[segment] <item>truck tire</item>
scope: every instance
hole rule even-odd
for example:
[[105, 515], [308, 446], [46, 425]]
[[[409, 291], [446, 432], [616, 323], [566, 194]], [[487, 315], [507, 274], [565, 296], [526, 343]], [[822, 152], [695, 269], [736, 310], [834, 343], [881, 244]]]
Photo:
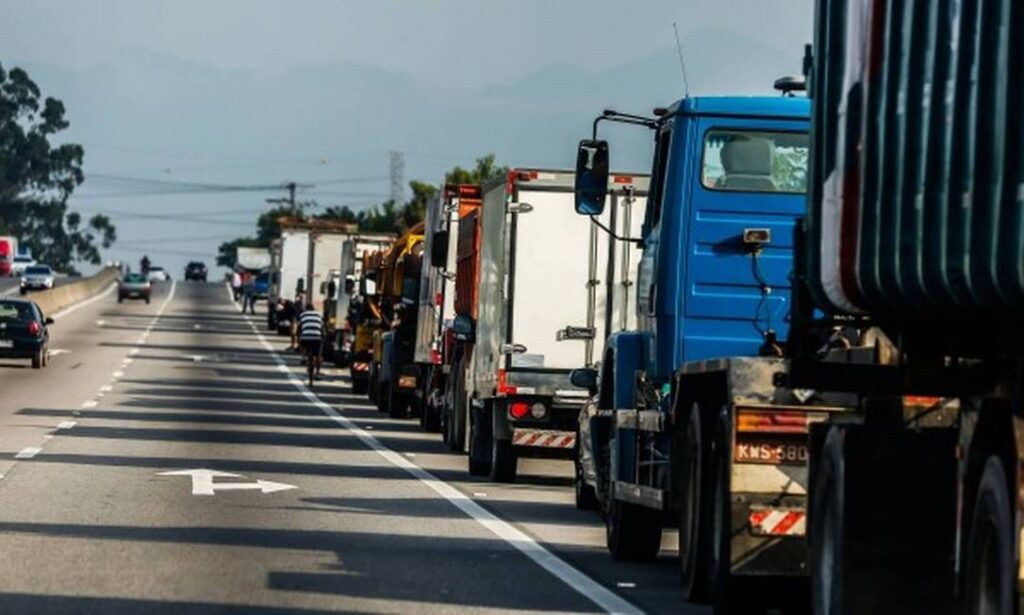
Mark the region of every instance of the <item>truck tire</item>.
[[577, 510], [595, 511], [600, 510], [600, 504], [594, 487], [586, 483], [582, 465], [577, 458], [574, 462], [575, 470], [575, 505]]
[[491, 470], [490, 474], [493, 481], [507, 483], [515, 482], [517, 473], [518, 458], [514, 447], [511, 441], [492, 437], [491, 456]]
[[470, 422], [468, 442], [468, 471], [475, 476], [487, 476], [490, 472], [491, 456], [490, 435], [487, 428], [489, 421], [484, 418], [485, 410], [471, 405], [467, 410]]
[[711, 598], [712, 588], [709, 577], [710, 557], [708, 538], [711, 520], [707, 482], [703, 478], [704, 467], [708, 460], [707, 439], [703, 433], [699, 405], [694, 403], [689, 413], [684, 440], [681, 474], [684, 482], [682, 489], [685, 499], [681, 502], [679, 517], [679, 533], [680, 575], [686, 599], [691, 602], [706, 602]]
[[408, 417], [408, 398], [397, 390], [394, 382], [390, 382], [387, 387], [385, 397], [386, 399], [383, 410], [387, 412], [389, 417], [395, 419], [404, 419]]
[[660, 511], [654, 510], [618, 500], [612, 495], [606, 520], [606, 537], [607, 547], [613, 559], [620, 561], [644, 562], [653, 560], [659, 552], [662, 533], [662, 521]]
[[963, 612], [967, 615], [992, 615], [1013, 614], [1015, 607], [1016, 566], [1013, 545], [1015, 541], [1011, 500], [1007, 485], [1007, 477], [999, 457], [990, 456], [985, 463], [975, 498], [967, 546]]
[[456, 362], [455, 367], [455, 377], [450, 406], [445, 409], [447, 413], [446, 425], [448, 437], [447, 442], [450, 451], [460, 453], [466, 450], [466, 427], [468, 420], [466, 413], [465, 380], [461, 362]]
[[357, 395], [362, 395], [367, 393], [368, 385], [368, 380], [364, 377], [352, 377], [351, 382], [351, 388], [352, 394]]
[[732, 506], [730, 485], [731, 467], [730, 442], [731, 426], [726, 410], [719, 416], [719, 424], [714, 436], [710, 458], [713, 473], [710, 494], [711, 521], [708, 527], [709, 533], [707, 542], [710, 546], [709, 555], [708, 576], [711, 582], [714, 615], [730, 615], [750, 612], [744, 600], [744, 592], [736, 590], [739, 580], [731, 575]]

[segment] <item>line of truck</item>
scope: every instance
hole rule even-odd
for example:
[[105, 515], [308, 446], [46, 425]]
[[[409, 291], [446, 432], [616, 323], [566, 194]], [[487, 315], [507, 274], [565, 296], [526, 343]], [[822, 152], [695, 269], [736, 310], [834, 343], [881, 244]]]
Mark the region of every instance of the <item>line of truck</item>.
[[[889, 2], [874, 0], [817, 0], [814, 42], [805, 55], [805, 77], [778, 80], [779, 97], [688, 97], [645, 116], [606, 110], [594, 120], [592, 134], [579, 143], [574, 170], [519, 167], [481, 185], [446, 185], [418, 228], [362, 255], [362, 272], [348, 286], [352, 385], [393, 417], [413, 416], [466, 458], [469, 473], [514, 482], [522, 456], [552, 456], [574, 459], [577, 507], [598, 510], [606, 523], [607, 548], [614, 559], [644, 561], [658, 555], [664, 527], [678, 527], [679, 574], [687, 601], [710, 604], [714, 613], [744, 613], [796, 604], [817, 614], [902, 613], [1018, 613], [1024, 581], [1024, 235], [1023, 8], [1014, 0]], [[610, 172], [611, 147], [598, 133], [611, 122], [633, 125], [653, 136], [651, 175]]]

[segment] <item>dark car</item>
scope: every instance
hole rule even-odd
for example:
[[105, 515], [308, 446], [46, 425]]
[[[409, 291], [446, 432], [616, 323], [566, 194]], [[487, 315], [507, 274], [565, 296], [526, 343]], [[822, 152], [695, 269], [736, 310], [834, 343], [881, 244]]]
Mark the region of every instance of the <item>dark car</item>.
[[49, 325], [53, 323], [53, 319], [44, 316], [41, 310], [35, 302], [25, 300], [3, 299], [0, 303], [0, 358], [9, 358], [30, 359], [34, 368], [38, 369], [48, 364]]
[[187, 281], [201, 281], [206, 282], [208, 273], [207, 267], [203, 262], [194, 261], [187, 264], [184, 276]]
[[151, 300], [152, 284], [147, 275], [139, 273], [128, 273], [119, 281], [118, 290], [118, 302], [120, 303], [127, 299], [139, 299], [143, 300], [148, 304]]

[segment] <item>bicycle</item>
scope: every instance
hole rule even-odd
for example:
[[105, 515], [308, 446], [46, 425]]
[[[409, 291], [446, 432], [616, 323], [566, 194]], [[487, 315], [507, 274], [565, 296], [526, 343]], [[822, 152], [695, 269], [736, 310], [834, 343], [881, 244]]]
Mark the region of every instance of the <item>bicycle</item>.
[[308, 386], [312, 388], [318, 372], [318, 361], [322, 352], [322, 341], [303, 340], [300, 342], [305, 352], [305, 360], [308, 379]]

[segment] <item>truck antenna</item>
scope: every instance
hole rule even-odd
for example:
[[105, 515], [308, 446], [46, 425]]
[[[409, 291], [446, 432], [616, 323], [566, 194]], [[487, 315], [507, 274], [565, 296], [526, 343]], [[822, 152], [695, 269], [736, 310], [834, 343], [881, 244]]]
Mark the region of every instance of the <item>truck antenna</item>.
[[689, 98], [689, 91], [688, 80], [685, 65], [683, 51], [681, 45], [677, 22], [672, 23], [675, 35], [675, 39], [683, 82], [684, 88], [684, 97]]

